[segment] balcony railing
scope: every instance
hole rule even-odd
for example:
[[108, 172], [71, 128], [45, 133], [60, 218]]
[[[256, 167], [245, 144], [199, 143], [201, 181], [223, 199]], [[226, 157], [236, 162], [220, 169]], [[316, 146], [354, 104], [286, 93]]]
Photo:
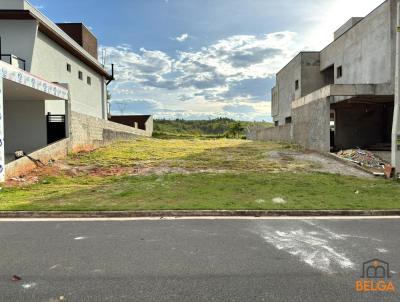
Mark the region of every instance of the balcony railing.
[[12, 54], [1, 54], [1, 56], [0, 60], [8, 63], [21, 69], [26, 70], [26, 62], [24, 59], [20, 58], [19, 57]]

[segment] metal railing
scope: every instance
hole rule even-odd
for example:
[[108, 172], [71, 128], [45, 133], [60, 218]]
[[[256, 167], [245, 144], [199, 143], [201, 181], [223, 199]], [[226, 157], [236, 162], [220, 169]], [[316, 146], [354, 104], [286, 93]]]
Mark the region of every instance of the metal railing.
[[21, 69], [26, 70], [26, 60], [23, 59], [15, 55], [11, 54], [3, 54], [2, 51], [2, 40], [0, 36], [0, 60], [6, 62], [11, 65], [15, 66]]
[[7, 63], [11, 65], [16, 66], [21, 69], [26, 70], [26, 60], [12, 54], [1, 54], [1, 61], [7, 62]]

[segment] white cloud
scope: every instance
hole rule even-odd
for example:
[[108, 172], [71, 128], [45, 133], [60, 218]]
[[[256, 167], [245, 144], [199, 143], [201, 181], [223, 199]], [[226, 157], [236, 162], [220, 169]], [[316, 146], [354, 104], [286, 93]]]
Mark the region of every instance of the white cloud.
[[186, 33], [183, 34], [175, 38], [175, 40], [179, 42], [183, 42], [187, 40], [189, 37], [190, 36]]
[[384, 0], [336, 0], [334, 1], [322, 1], [324, 2], [317, 1], [308, 7], [307, 6], [308, 11], [312, 11], [315, 13], [309, 14], [305, 14], [303, 21], [304, 23], [308, 23], [311, 25], [305, 30], [303, 30], [303, 43], [299, 44], [304, 48], [318, 50], [320, 50], [332, 41], [334, 32], [335, 31], [348, 20], [352, 17], [363, 17], [365, 16], [381, 4]]
[[[173, 117], [210, 117], [225, 116], [250, 120], [257, 119], [266, 119], [270, 112], [269, 104], [267, 100], [267, 80], [272, 78], [276, 72], [288, 62], [296, 52], [295, 42], [296, 36], [293, 32], [278, 32], [260, 36], [248, 35], [237, 35], [228, 37], [195, 51], [178, 52], [174, 58], [162, 51], [141, 49], [135, 53], [128, 44], [115, 47], [104, 47], [110, 57], [108, 61], [115, 63], [116, 76], [117, 80], [112, 86], [112, 96], [115, 101], [132, 99], [129, 110], [134, 110], [135, 103], [144, 114], [154, 112], [156, 116]], [[154, 100], [158, 106], [149, 105], [149, 100]]]

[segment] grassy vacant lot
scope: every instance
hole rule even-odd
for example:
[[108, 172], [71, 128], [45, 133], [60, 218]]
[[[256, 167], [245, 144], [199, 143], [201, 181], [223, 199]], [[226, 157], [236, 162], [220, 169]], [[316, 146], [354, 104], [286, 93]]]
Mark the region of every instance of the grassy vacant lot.
[[37, 183], [24, 185], [3, 187], [0, 193], [0, 210], [133, 210], [156, 209], [388, 209], [399, 208], [400, 183], [378, 179], [364, 179], [313, 172], [315, 164], [290, 158], [278, 160], [270, 155], [269, 152], [295, 149], [297, 147], [283, 144], [220, 139], [182, 140], [141, 139], [137, 141], [122, 142], [88, 153], [77, 154], [60, 163], [42, 175]]

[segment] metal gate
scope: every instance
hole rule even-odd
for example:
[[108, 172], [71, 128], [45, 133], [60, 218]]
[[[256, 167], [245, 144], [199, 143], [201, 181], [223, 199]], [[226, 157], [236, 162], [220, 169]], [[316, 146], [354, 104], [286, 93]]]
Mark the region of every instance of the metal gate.
[[51, 144], [62, 139], [66, 138], [66, 130], [65, 119], [65, 115], [53, 115], [49, 114], [45, 117], [47, 117], [47, 144]]

